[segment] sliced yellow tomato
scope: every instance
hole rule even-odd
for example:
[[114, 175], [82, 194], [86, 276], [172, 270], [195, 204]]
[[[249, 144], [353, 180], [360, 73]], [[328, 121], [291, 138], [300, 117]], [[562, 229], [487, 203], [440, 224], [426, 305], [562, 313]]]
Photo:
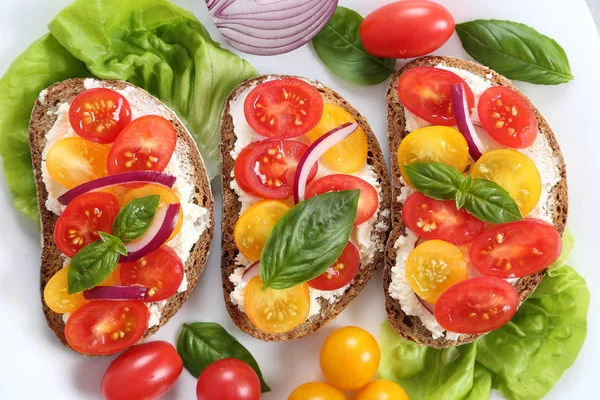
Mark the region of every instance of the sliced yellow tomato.
[[419, 162], [440, 162], [454, 167], [463, 172], [467, 166], [469, 161], [468, 145], [463, 135], [455, 129], [444, 126], [428, 126], [414, 131], [407, 135], [402, 141], [398, 149], [397, 156], [398, 164], [400, 167], [401, 174], [407, 184], [411, 185], [405, 173], [403, 166]]
[[343, 392], [333, 386], [320, 382], [309, 382], [297, 387], [290, 395], [287, 400], [347, 400], [347, 398]]
[[89, 141], [77, 136], [63, 139], [59, 141], [49, 149], [46, 159], [46, 164], [49, 174], [53, 179], [65, 188], [70, 189], [84, 183], [107, 175], [107, 159], [110, 145], [101, 144]]
[[542, 187], [540, 174], [534, 162], [526, 155], [518, 151], [510, 149], [500, 149], [485, 153], [474, 165], [471, 172], [473, 177], [484, 178], [493, 181], [508, 191], [510, 195], [517, 204], [523, 216], [527, 215], [534, 209], [538, 202], [541, 194]]
[[[138, 198], [154, 195], [159, 195], [160, 197], [159, 207], [171, 204], [180, 203], [180, 200], [173, 190], [162, 185], [156, 184], [147, 184], [141, 187], [129, 190], [121, 197], [118, 197], [120, 206], [122, 207], [131, 201]], [[182, 208], [180, 208], [179, 215], [175, 229], [168, 240], [170, 240], [177, 235], [181, 228], [184, 217]]]
[[234, 239], [239, 251], [246, 257], [252, 261], [259, 260], [263, 249], [274, 225], [290, 208], [286, 203], [276, 200], [264, 200], [251, 207], [241, 215], [236, 224], [234, 230]]
[[372, 382], [359, 391], [355, 399], [356, 400], [409, 400], [409, 397], [404, 389], [393, 381], [380, 379]]
[[244, 297], [244, 308], [249, 318], [257, 328], [266, 333], [281, 333], [289, 331], [306, 321], [309, 313], [310, 305], [310, 298], [308, 285], [304, 283], [287, 289], [281, 290], [270, 289], [262, 290], [263, 282], [259, 276], [252, 279], [245, 288]]
[[[349, 136], [332, 147], [321, 157], [321, 161], [328, 167], [336, 171], [344, 173], [354, 173], [360, 170], [366, 164], [368, 149], [368, 142], [364, 131], [360, 126], [357, 130]], [[337, 105], [325, 103], [323, 114], [317, 126], [306, 134], [312, 143], [328, 132], [346, 123], [357, 123], [351, 114]]]
[[[71, 313], [75, 311], [88, 302], [84, 297], [82, 292], [72, 294], [68, 294], [68, 276], [69, 264], [54, 274], [45, 286], [43, 295], [46, 305], [53, 311], [60, 314]], [[119, 268], [116, 268], [113, 272], [100, 286], [115, 286], [119, 281]]]
[[464, 255], [460, 248], [447, 242], [439, 240], [430, 240], [419, 245], [410, 253], [406, 263], [405, 273], [409, 284], [415, 293], [424, 300], [431, 303], [435, 303], [443, 292], [455, 284], [468, 278], [468, 269], [466, 260]]

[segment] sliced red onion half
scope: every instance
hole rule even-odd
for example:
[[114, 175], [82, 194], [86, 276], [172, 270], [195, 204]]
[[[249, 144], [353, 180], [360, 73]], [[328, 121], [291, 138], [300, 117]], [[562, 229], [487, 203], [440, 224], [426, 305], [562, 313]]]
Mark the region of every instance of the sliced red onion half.
[[180, 203], [166, 205], [158, 209], [152, 222], [145, 234], [141, 238], [129, 243], [125, 246], [128, 252], [127, 256], [121, 256], [120, 262], [131, 262], [136, 261], [148, 254], [157, 249], [166, 242], [173, 232], [176, 226], [179, 215], [180, 207]]
[[91, 289], [83, 291], [84, 298], [88, 300], [98, 300], [102, 299], [109, 300], [144, 300], [147, 294], [148, 288], [140, 286], [98, 286]]
[[228, 43], [235, 48], [246, 53], [261, 55], [274, 55], [286, 53], [299, 47], [313, 39], [330, 20], [338, 4], [338, 0], [206, 0], [209, 11], [217, 27]]
[[308, 178], [313, 167], [324, 153], [332, 147], [356, 131], [358, 124], [349, 122], [338, 127], [328, 132], [315, 141], [306, 151], [302, 156], [297, 166], [294, 182], [293, 190], [295, 203], [302, 201], [304, 199]]
[[111, 186], [132, 183], [156, 183], [171, 188], [174, 184], [176, 180], [175, 176], [161, 172], [155, 171], [137, 171], [133, 172], [128, 172], [106, 176], [95, 180], [84, 183], [68, 191], [59, 197], [58, 200], [62, 205], [67, 205], [75, 198], [85, 193], [106, 188]]
[[252, 279], [258, 275], [259, 270], [258, 265], [259, 267], [259, 261], [257, 261], [245, 268], [244, 272], [242, 276], [243, 283], [247, 283]]
[[457, 123], [458, 130], [463, 134], [468, 144], [470, 157], [471, 156], [475, 162], [481, 157], [485, 150], [485, 147], [481, 141], [475, 129], [470, 116], [470, 112], [467, 101], [463, 85], [459, 83], [460, 84], [454, 84], [451, 88], [451, 97], [452, 105]]

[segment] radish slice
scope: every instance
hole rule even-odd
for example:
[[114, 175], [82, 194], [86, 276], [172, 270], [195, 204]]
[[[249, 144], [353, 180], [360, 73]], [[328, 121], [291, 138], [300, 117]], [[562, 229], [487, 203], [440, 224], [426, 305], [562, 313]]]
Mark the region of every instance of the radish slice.
[[144, 300], [147, 294], [148, 288], [140, 286], [98, 286], [91, 289], [83, 291], [84, 298], [88, 300], [96, 300], [100, 299], [111, 300]]
[[216, 26], [229, 44], [239, 50], [247, 53], [259, 55], [275, 55], [289, 52], [307, 43], [322, 30], [331, 18], [338, 5], [338, 0], [206, 0], [209, 12], [212, 16]]
[[157, 249], [166, 242], [173, 232], [176, 226], [179, 215], [180, 207], [180, 203], [166, 205], [158, 209], [152, 222], [146, 233], [140, 238], [129, 243], [125, 246], [127, 250], [127, 256], [121, 256], [120, 262], [132, 262], [137, 260]]
[[58, 200], [62, 205], [67, 205], [75, 198], [85, 193], [116, 185], [131, 183], [156, 183], [171, 188], [174, 184], [176, 180], [175, 176], [161, 172], [153, 171], [137, 171], [135, 172], [128, 172], [106, 176], [95, 180], [84, 183], [68, 191], [59, 197]]
[[296, 171], [293, 190], [295, 203], [298, 203], [304, 199], [307, 181], [313, 166], [326, 151], [353, 133], [358, 129], [359, 125], [355, 123], [346, 123], [328, 132], [315, 141], [306, 151], [302, 156], [298, 164]]
[[471, 156], [475, 162], [481, 157], [485, 150], [485, 147], [481, 141], [475, 129], [471, 119], [463, 85], [459, 83], [460, 84], [454, 84], [451, 88], [451, 97], [452, 105], [457, 123], [458, 130], [463, 134], [468, 144], [470, 157]]
[[242, 278], [242, 279], [244, 283], [247, 283], [252, 279], [258, 275], [259, 270], [258, 265], [259, 265], [259, 261], [258, 261], [245, 268]]

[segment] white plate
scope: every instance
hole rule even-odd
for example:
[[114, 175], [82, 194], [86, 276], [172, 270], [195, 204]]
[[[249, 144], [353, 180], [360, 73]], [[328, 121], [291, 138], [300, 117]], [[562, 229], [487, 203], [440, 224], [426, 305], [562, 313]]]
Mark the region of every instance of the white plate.
[[[463, 0], [438, 0], [453, 13], [457, 22], [483, 18], [507, 19], [526, 23], [558, 41], [568, 53], [575, 80], [561, 86], [539, 86], [517, 83], [545, 115], [558, 135], [568, 168], [570, 203], [569, 224], [577, 241], [571, 263], [586, 278], [591, 292], [600, 293], [600, 274], [598, 264], [598, 224], [600, 136], [598, 120], [600, 113], [600, 86], [597, 75], [600, 70], [600, 39], [584, 0], [505, 0], [501, 1]], [[100, 379], [112, 358], [86, 359], [62, 347], [47, 326], [41, 310], [39, 291], [39, 234], [35, 224], [15, 212], [4, 178], [0, 180], [0, 208], [2, 212], [0, 236], [0, 342], [3, 351], [0, 360], [0, 399], [75, 399], [100, 398]], [[336, 322], [307, 338], [283, 344], [263, 343], [240, 332], [232, 323], [225, 309], [221, 291], [220, 264], [220, 190], [218, 183], [213, 185], [217, 205], [215, 237], [207, 268], [192, 296], [178, 314], [152, 338], [174, 342], [183, 322], [216, 321], [233, 333], [256, 357], [273, 391], [262, 397], [267, 400], [283, 400], [300, 383], [322, 379], [318, 363], [318, 352], [326, 336], [336, 328], [347, 325], [359, 325], [376, 335], [385, 316], [381, 274], [376, 275], [364, 291], [339, 317]], [[288, 54], [274, 57], [245, 56], [259, 72], [296, 74], [319, 80], [338, 91], [367, 118], [384, 148], [386, 143], [384, 98], [386, 83], [364, 88], [346, 83], [329, 73], [316, 56], [310, 45]], [[70, 1], [0, 0], [0, 72], [4, 72], [16, 56], [46, 31], [46, 24]], [[600, 330], [598, 297], [593, 296], [590, 311], [588, 339], [574, 366], [566, 372], [547, 398], [597, 399], [597, 371], [600, 354]], [[185, 370], [167, 399], [195, 399], [195, 381]], [[176, 2], [195, 13], [217, 41], [223, 41], [213, 25], [202, 0]], [[353, 8], [363, 15], [390, 1], [341, 0], [340, 4]], [[467, 57], [455, 34], [437, 54]]]

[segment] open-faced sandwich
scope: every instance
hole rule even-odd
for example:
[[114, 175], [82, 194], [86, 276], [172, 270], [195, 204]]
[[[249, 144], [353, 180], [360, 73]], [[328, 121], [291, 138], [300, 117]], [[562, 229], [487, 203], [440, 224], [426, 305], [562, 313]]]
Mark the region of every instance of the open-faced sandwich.
[[227, 308], [235, 324], [248, 334], [266, 341], [285, 341], [308, 335], [335, 318], [364, 287], [384, 257], [384, 249], [389, 227], [390, 188], [384, 159], [379, 145], [366, 120], [338, 94], [317, 82], [297, 77], [270, 75], [246, 81], [231, 92], [223, 115], [221, 148], [223, 199], [222, 254], [222, 279]]
[[468, 343], [508, 322], [518, 307], [538, 285], [546, 270], [560, 255], [561, 237], [566, 223], [568, 206], [565, 164], [553, 131], [534, 105], [507, 79], [482, 65], [453, 58], [432, 56], [417, 59], [409, 63], [392, 78], [387, 94], [388, 139], [392, 157], [392, 184], [394, 200], [392, 210], [392, 232], [388, 241], [384, 283], [388, 316], [395, 330], [404, 337], [431, 347], [444, 347]]
[[179, 119], [169, 108], [145, 91], [122, 81], [105, 81], [90, 79], [71, 79], [56, 84], [43, 91], [35, 104], [30, 123], [30, 141], [42, 226], [41, 284], [44, 312], [49, 326], [64, 345], [86, 355], [104, 355], [118, 352], [148, 338], [173, 316], [186, 300], [203, 272], [213, 231], [213, 199], [203, 161], [193, 139]]

